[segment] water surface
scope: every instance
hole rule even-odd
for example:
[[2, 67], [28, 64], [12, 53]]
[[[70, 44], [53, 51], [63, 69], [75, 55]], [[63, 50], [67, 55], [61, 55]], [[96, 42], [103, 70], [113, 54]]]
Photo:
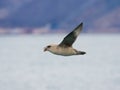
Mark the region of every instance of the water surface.
[[87, 54], [82, 56], [73, 56], [67, 57], [54, 55], [48, 52], [43, 52], [43, 48], [47, 45], [51, 43], [60, 43], [63, 38], [66, 35], [30, 35], [26, 36], [22, 35], [18, 36], [1, 36], [0, 39], [0, 90], [120, 90], [120, 35], [92, 35], [82, 34], [77, 40], [74, 45], [75, 49], [79, 49], [87, 52]]

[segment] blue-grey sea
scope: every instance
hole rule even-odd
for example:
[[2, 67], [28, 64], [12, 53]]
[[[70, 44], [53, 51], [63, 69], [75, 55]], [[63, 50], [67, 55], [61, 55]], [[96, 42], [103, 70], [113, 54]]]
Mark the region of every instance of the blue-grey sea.
[[54, 55], [48, 52], [43, 52], [43, 48], [47, 45], [53, 43], [60, 43], [65, 35], [63, 34], [56, 34], [58, 35], [53, 34], [51, 35], [28, 35], [0, 36], [0, 90], [120, 90], [120, 35], [118, 34], [81, 34], [76, 41], [73, 46], [77, 49], [80, 50], [85, 51], [88, 53], [86, 55], [70, 56], [64, 57], [66, 56], [60, 56]]

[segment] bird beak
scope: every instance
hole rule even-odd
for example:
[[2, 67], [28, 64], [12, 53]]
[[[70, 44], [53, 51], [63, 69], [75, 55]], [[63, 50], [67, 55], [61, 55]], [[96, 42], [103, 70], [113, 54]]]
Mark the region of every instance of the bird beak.
[[44, 48], [44, 52], [47, 51], [47, 48]]

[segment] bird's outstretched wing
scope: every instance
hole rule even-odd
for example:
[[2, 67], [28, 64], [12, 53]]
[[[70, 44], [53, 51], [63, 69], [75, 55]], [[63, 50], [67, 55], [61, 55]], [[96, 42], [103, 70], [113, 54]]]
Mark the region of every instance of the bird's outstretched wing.
[[67, 35], [59, 45], [59, 46], [64, 47], [68, 47], [72, 46], [72, 45], [75, 41], [80, 32], [82, 31], [83, 23], [81, 23], [81, 24], [77, 26], [74, 30]]

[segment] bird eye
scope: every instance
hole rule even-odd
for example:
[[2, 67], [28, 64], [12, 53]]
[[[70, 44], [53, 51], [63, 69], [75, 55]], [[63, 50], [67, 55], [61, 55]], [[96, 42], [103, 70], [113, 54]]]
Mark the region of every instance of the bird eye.
[[50, 46], [50, 45], [46, 47], [48, 48], [52, 47]]

